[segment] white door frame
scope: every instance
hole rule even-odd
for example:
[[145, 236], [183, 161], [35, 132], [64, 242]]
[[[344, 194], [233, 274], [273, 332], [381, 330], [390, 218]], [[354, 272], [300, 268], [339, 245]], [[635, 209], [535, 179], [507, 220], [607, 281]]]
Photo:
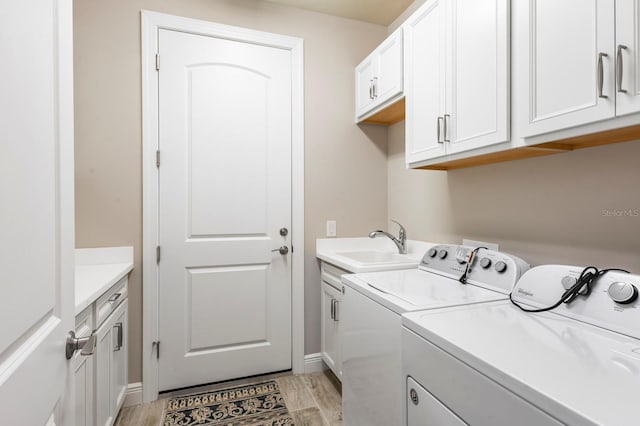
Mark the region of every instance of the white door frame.
[[290, 50], [292, 59], [292, 254], [292, 368], [294, 373], [304, 373], [304, 128], [303, 39], [285, 36], [143, 10], [141, 14], [142, 40], [142, 69], [143, 189], [143, 344], [142, 356], [143, 366], [143, 403], [157, 400], [159, 390], [157, 353], [153, 348], [153, 342], [158, 340], [158, 266], [156, 262], [156, 248], [158, 244], [158, 170], [156, 166], [156, 152], [158, 145], [158, 74], [156, 68], [156, 57], [159, 29], [165, 29], [252, 43]]

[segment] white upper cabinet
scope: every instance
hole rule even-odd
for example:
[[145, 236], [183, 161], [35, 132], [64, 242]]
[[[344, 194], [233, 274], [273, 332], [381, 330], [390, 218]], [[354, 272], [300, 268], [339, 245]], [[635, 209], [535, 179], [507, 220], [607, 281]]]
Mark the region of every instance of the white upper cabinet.
[[640, 0], [616, 0], [616, 44], [615, 48], [616, 60], [616, 115], [623, 115], [640, 111]]
[[402, 98], [403, 90], [403, 31], [401, 27], [393, 33], [361, 63], [356, 68], [356, 122], [360, 122], [383, 109], [387, 106]]
[[508, 0], [448, 0], [447, 5], [447, 74], [447, 90], [445, 124], [446, 130], [447, 153], [450, 154], [508, 141], [509, 137], [510, 106], [509, 97], [509, 18]]
[[405, 26], [405, 91], [406, 113], [405, 129], [406, 149], [406, 162], [410, 164], [426, 159], [444, 155], [445, 151], [442, 133], [444, 124], [445, 104], [445, 10], [443, 0], [430, 0], [410, 17]]
[[509, 89], [509, 15], [508, 0], [429, 0], [405, 22], [406, 120], [406, 160], [409, 166], [418, 167], [424, 161], [450, 154], [454, 154], [490, 145], [509, 141], [509, 118], [510, 114]]
[[521, 136], [527, 137], [614, 117], [615, 111], [615, 3], [610, 0], [528, 0], [527, 13], [523, 13], [518, 24], [522, 33], [521, 58], [517, 68], [522, 75], [519, 102]]

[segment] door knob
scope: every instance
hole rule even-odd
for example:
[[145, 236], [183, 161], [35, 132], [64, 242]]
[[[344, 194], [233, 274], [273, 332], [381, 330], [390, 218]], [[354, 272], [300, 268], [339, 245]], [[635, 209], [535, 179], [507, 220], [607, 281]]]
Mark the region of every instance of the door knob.
[[280, 246], [282, 247], [272, 250], [272, 252], [278, 252], [282, 255], [284, 255], [288, 254], [289, 250], [288, 246]]
[[279, 234], [284, 237], [286, 237], [288, 234], [288, 229], [285, 227], [284, 227], [280, 229]]
[[65, 354], [67, 360], [71, 359], [73, 355], [77, 350], [82, 350], [81, 355], [85, 356], [89, 356], [93, 354], [96, 346], [97, 340], [96, 335], [92, 334], [89, 336], [81, 338], [76, 338], [74, 331], [70, 331], [67, 336], [65, 348]]

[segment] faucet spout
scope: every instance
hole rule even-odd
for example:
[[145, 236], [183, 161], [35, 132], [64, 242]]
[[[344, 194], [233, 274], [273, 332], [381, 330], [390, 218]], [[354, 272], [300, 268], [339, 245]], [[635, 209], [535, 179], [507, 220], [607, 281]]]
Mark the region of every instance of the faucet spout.
[[376, 230], [369, 233], [369, 238], [374, 238], [379, 235], [387, 236], [397, 247], [400, 254], [407, 254], [406, 232], [405, 228], [398, 222], [394, 220], [391, 221], [399, 225], [400, 229], [398, 238], [392, 235], [387, 232], [380, 230]]

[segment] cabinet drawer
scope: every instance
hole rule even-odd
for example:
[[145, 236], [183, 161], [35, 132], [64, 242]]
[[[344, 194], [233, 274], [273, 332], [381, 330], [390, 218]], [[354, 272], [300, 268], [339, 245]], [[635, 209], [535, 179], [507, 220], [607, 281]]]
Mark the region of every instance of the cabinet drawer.
[[321, 264], [321, 280], [332, 286], [337, 289], [341, 289], [342, 286], [341, 281], [341, 276], [344, 274], [349, 274], [350, 272], [327, 263], [323, 262]]
[[119, 281], [99, 298], [96, 302], [96, 317], [95, 328], [98, 328], [111, 313], [127, 298], [128, 292], [128, 277], [124, 277]]
[[75, 317], [75, 330], [76, 337], [85, 337], [90, 335], [95, 328], [93, 321], [93, 307], [94, 306], [90, 305], [81, 312]]

